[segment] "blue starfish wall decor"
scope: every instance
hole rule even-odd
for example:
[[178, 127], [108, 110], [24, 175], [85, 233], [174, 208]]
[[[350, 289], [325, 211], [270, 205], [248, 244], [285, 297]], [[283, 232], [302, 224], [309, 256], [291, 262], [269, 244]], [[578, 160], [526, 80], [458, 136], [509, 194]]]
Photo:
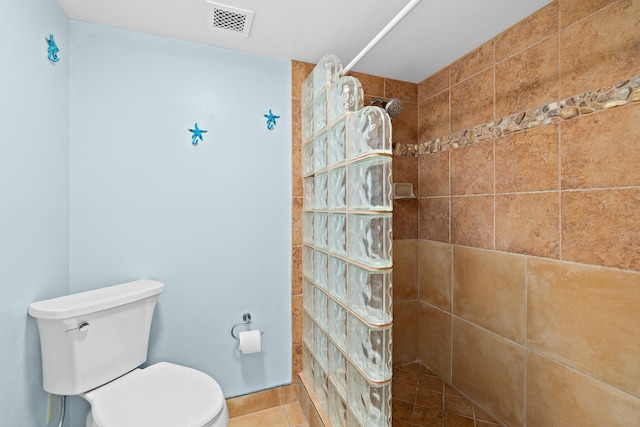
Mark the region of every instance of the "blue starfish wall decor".
[[54, 40], [54, 35], [50, 34], [49, 38], [45, 38], [46, 41], [48, 45], [48, 59], [53, 63], [60, 61], [57, 55], [59, 51], [59, 49], [56, 44]]
[[207, 132], [207, 130], [205, 130], [199, 129], [197, 123], [194, 124], [194, 129], [188, 129], [192, 134], [192, 142], [193, 146], [198, 145], [198, 139], [203, 142], [203, 136], [202, 134]]
[[280, 116], [277, 116], [273, 114], [271, 109], [270, 108], [269, 113], [270, 114], [265, 114], [264, 117], [267, 118], [267, 122], [266, 122], [268, 130], [273, 130], [276, 125], [276, 119], [280, 118]]

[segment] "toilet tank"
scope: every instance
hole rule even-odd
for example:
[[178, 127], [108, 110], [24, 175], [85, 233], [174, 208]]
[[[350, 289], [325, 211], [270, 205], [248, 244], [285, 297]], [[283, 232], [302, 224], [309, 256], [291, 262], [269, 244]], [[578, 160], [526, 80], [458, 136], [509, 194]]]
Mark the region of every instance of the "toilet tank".
[[164, 283], [150, 280], [138, 280], [121, 284], [37, 302], [30, 304], [28, 313], [37, 319], [40, 338], [43, 370], [43, 387], [45, 391], [59, 395], [76, 395], [102, 385], [134, 369], [146, 361], [152, 316], [160, 293], [164, 290]]

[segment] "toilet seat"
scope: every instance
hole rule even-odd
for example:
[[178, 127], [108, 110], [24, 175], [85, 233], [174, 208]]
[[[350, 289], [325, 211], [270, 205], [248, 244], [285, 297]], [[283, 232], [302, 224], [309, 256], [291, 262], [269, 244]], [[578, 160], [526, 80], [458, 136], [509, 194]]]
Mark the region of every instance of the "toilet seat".
[[164, 427], [203, 427], [209, 425], [224, 411], [225, 403], [221, 389], [215, 380], [202, 372], [186, 367], [165, 362], [160, 362], [143, 369], [137, 369], [112, 382], [87, 393], [83, 396], [91, 403], [92, 408], [91, 413], [96, 425], [103, 427], [139, 427], [143, 426]]

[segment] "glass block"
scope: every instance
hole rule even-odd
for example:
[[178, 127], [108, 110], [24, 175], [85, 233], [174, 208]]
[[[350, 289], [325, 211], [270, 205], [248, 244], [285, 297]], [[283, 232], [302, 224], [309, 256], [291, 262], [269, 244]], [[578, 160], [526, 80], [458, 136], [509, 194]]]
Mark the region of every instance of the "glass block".
[[392, 221], [392, 214], [374, 214], [370, 215], [350, 214], [348, 218], [348, 257], [352, 260], [354, 260], [374, 268], [386, 268], [392, 266], [392, 235], [391, 231]]
[[391, 122], [387, 113], [379, 107], [368, 106], [349, 117], [348, 124], [347, 155], [348, 159], [354, 159], [360, 156], [373, 153], [392, 153], [391, 136]]
[[327, 209], [327, 174], [328, 173], [325, 172], [315, 175], [314, 186], [314, 208], [322, 210], [323, 209]]
[[327, 374], [317, 360], [315, 360], [314, 365], [314, 390], [322, 407], [323, 407], [325, 411], [328, 411], [328, 376]]
[[305, 143], [302, 147], [302, 175], [306, 177], [310, 175], [314, 172], [314, 145], [313, 140]]
[[314, 96], [318, 96], [318, 93], [337, 80], [343, 75], [343, 67], [339, 58], [333, 54], [327, 54], [320, 59], [314, 68], [313, 73], [313, 80]]
[[330, 213], [328, 221], [328, 246], [330, 252], [339, 255], [346, 255], [346, 214], [338, 214]]
[[346, 171], [345, 167], [338, 167], [340, 168], [333, 169], [328, 172], [328, 208], [332, 210], [346, 209]]
[[347, 394], [347, 363], [346, 358], [342, 352], [331, 342], [329, 342], [329, 375], [332, 382], [343, 397], [346, 398]]
[[314, 111], [314, 107], [315, 106], [311, 105], [304, 109], [302, 113], [302, 138], [303, 142], [308, 141], [313, 136], [314, 132], [314, 116], [313, 118]]
[[303, 345], [303, 371], [305, 376], [309, 382], [312, 387], [314, 383], [314, 359], [311, 350], [305, 345]]
[[329, 298], [329, 329], [330, 335], [342, 350], [346, 351], [347, 347], [346, 328], [346, 310], [336, 302]]
[[327, 164], [327, 132], [323, 132], [315, 138], [313, 142], [314, 146], [314, 171], [317, 172], [322, 170], [326, 168]]
[[356, 418], [351, 410], [349, 410], [348, 413], [348, 426], [351, 427], [363, 427], [362, 425], [357, 418]]
[[350, 76], [346, 76], [341, 78], [332, 85], [329, 92], [328, 121], [330, 123], [347, 112], [355, 112], [364, 107], [363, 106], [364, 93], [361, 84], [358, 79]]
[[315, 284], [325, 289], [328, 289], [328, 255], [324, 253], [319, 251], [315, 251], [315, 267], [314, 265], [315, 273]]
[[377, 156], [368, 158], [349, 164], [349, 210], [361, 210], [392, 211], [392, 185], [391, 181], [392, 169], [392, 161], [391, 157], [383, 156]]
[[328, 298], [326, 294], [319, 289], [315, 287], [315, 318], [319, 325], [328, 331]]
[[330, 409], [328, 413], [329, 419], [333, 427], [347, 427], [347, 407], [346, 403], [333, 385], [329, 381], [329, 407]]
[[311, 247], [304, 245], [303, 248], [303, 261], [302, 259], [303, 267], [303, 275], [313, 282], [315, 274], [315, 267], [315, 256], [314, 251]]
[[326, 213], [322, 213], [316, 212], [314, 215], [314, 219], [313, 224], [314, 228], [313, 237], [314, 245], [319, 248], [326, 249], [328, 248], [328, 216]]
[[314, 244], [314, 213], [306, 211], [302, 215], [302, 220], [303, 242], [311, 245]]
[[313, 316], [315, 315], [315, 288], [312, 284], [308, 279], [304, 278], [303, 281], [303, 306], [308, 315]]
[[359, 373], [355, 367], [349, 364], [348, 370], [349, 388], [348, 404], [355, 417], [363, 427], [391, 427], [391, 383], [379, 384], [371, 384]]
[[328, 345], [329, 341], [327, 335], [319, 328], [315, 328], [316, 336], [316, 346], [315, 353], [316, 359], [320, 364], [322, 366], [323, 370], [328, 371], [328, 366], [329, 361], [328, 356]]
[[315, 99], [314, 104], [314, 119], [313, 130], [314, 134], [317, 134], [325, 128], [327, 124], [327, 97], [325, 92], [320, 95]]
[[313, 87], [313, 71], [304, 81], [302, 85], [302, 103], [303, 109], [310, 105], [313, 99], [314, 94]]
[[339, 163], [345, 160], [346, 129], [346, 119], [342, 119], [329, 128], [328, 133], [327, 160], [327, 165], [330, 167]]
[[367, 377], [371, 381], [380, 382], [391, 379], [392, 369], [391, 326], [379, 328], [369, 326], [362, 322], [353, 315], [349, 313], [348, 320], [348, 356], [360, 369]]
[[304, 179], [304, 209], [310, 210], [315, 208], [315, 178], [312, 176]]
[[315, 324], [311, 318], [307, 313], [304, 313], [303, 320], [303, 338], [304, 342], [309, 349], [313, 352], [315, 349], [315, 328], [316, 330]]
[[329, 291], [334, 297], [346, 304], [347, 302], [346, 269], [346, 263], [341, 259], [329, 256]]
[[374, 325], [381, 325], [391, 323], [393, 318], [392, 313], [392, 269], [371, 271], [349, 264], [348, 284], [349, 298], [349, 307], [361, 316], [368, 322]]

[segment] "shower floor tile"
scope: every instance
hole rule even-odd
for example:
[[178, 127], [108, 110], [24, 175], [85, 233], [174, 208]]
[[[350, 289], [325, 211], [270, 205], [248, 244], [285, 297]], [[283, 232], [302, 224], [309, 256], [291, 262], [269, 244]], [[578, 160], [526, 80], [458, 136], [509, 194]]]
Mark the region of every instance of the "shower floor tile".
[[418, 363], [414, 363], [394, 368], [392, 387], [392, 394], [393, 398], [392, 407], [393, 427], [485, 427], [500, 426], [500, 424], [450, 386], [446, 384], [432, 371], [427, 367]]

